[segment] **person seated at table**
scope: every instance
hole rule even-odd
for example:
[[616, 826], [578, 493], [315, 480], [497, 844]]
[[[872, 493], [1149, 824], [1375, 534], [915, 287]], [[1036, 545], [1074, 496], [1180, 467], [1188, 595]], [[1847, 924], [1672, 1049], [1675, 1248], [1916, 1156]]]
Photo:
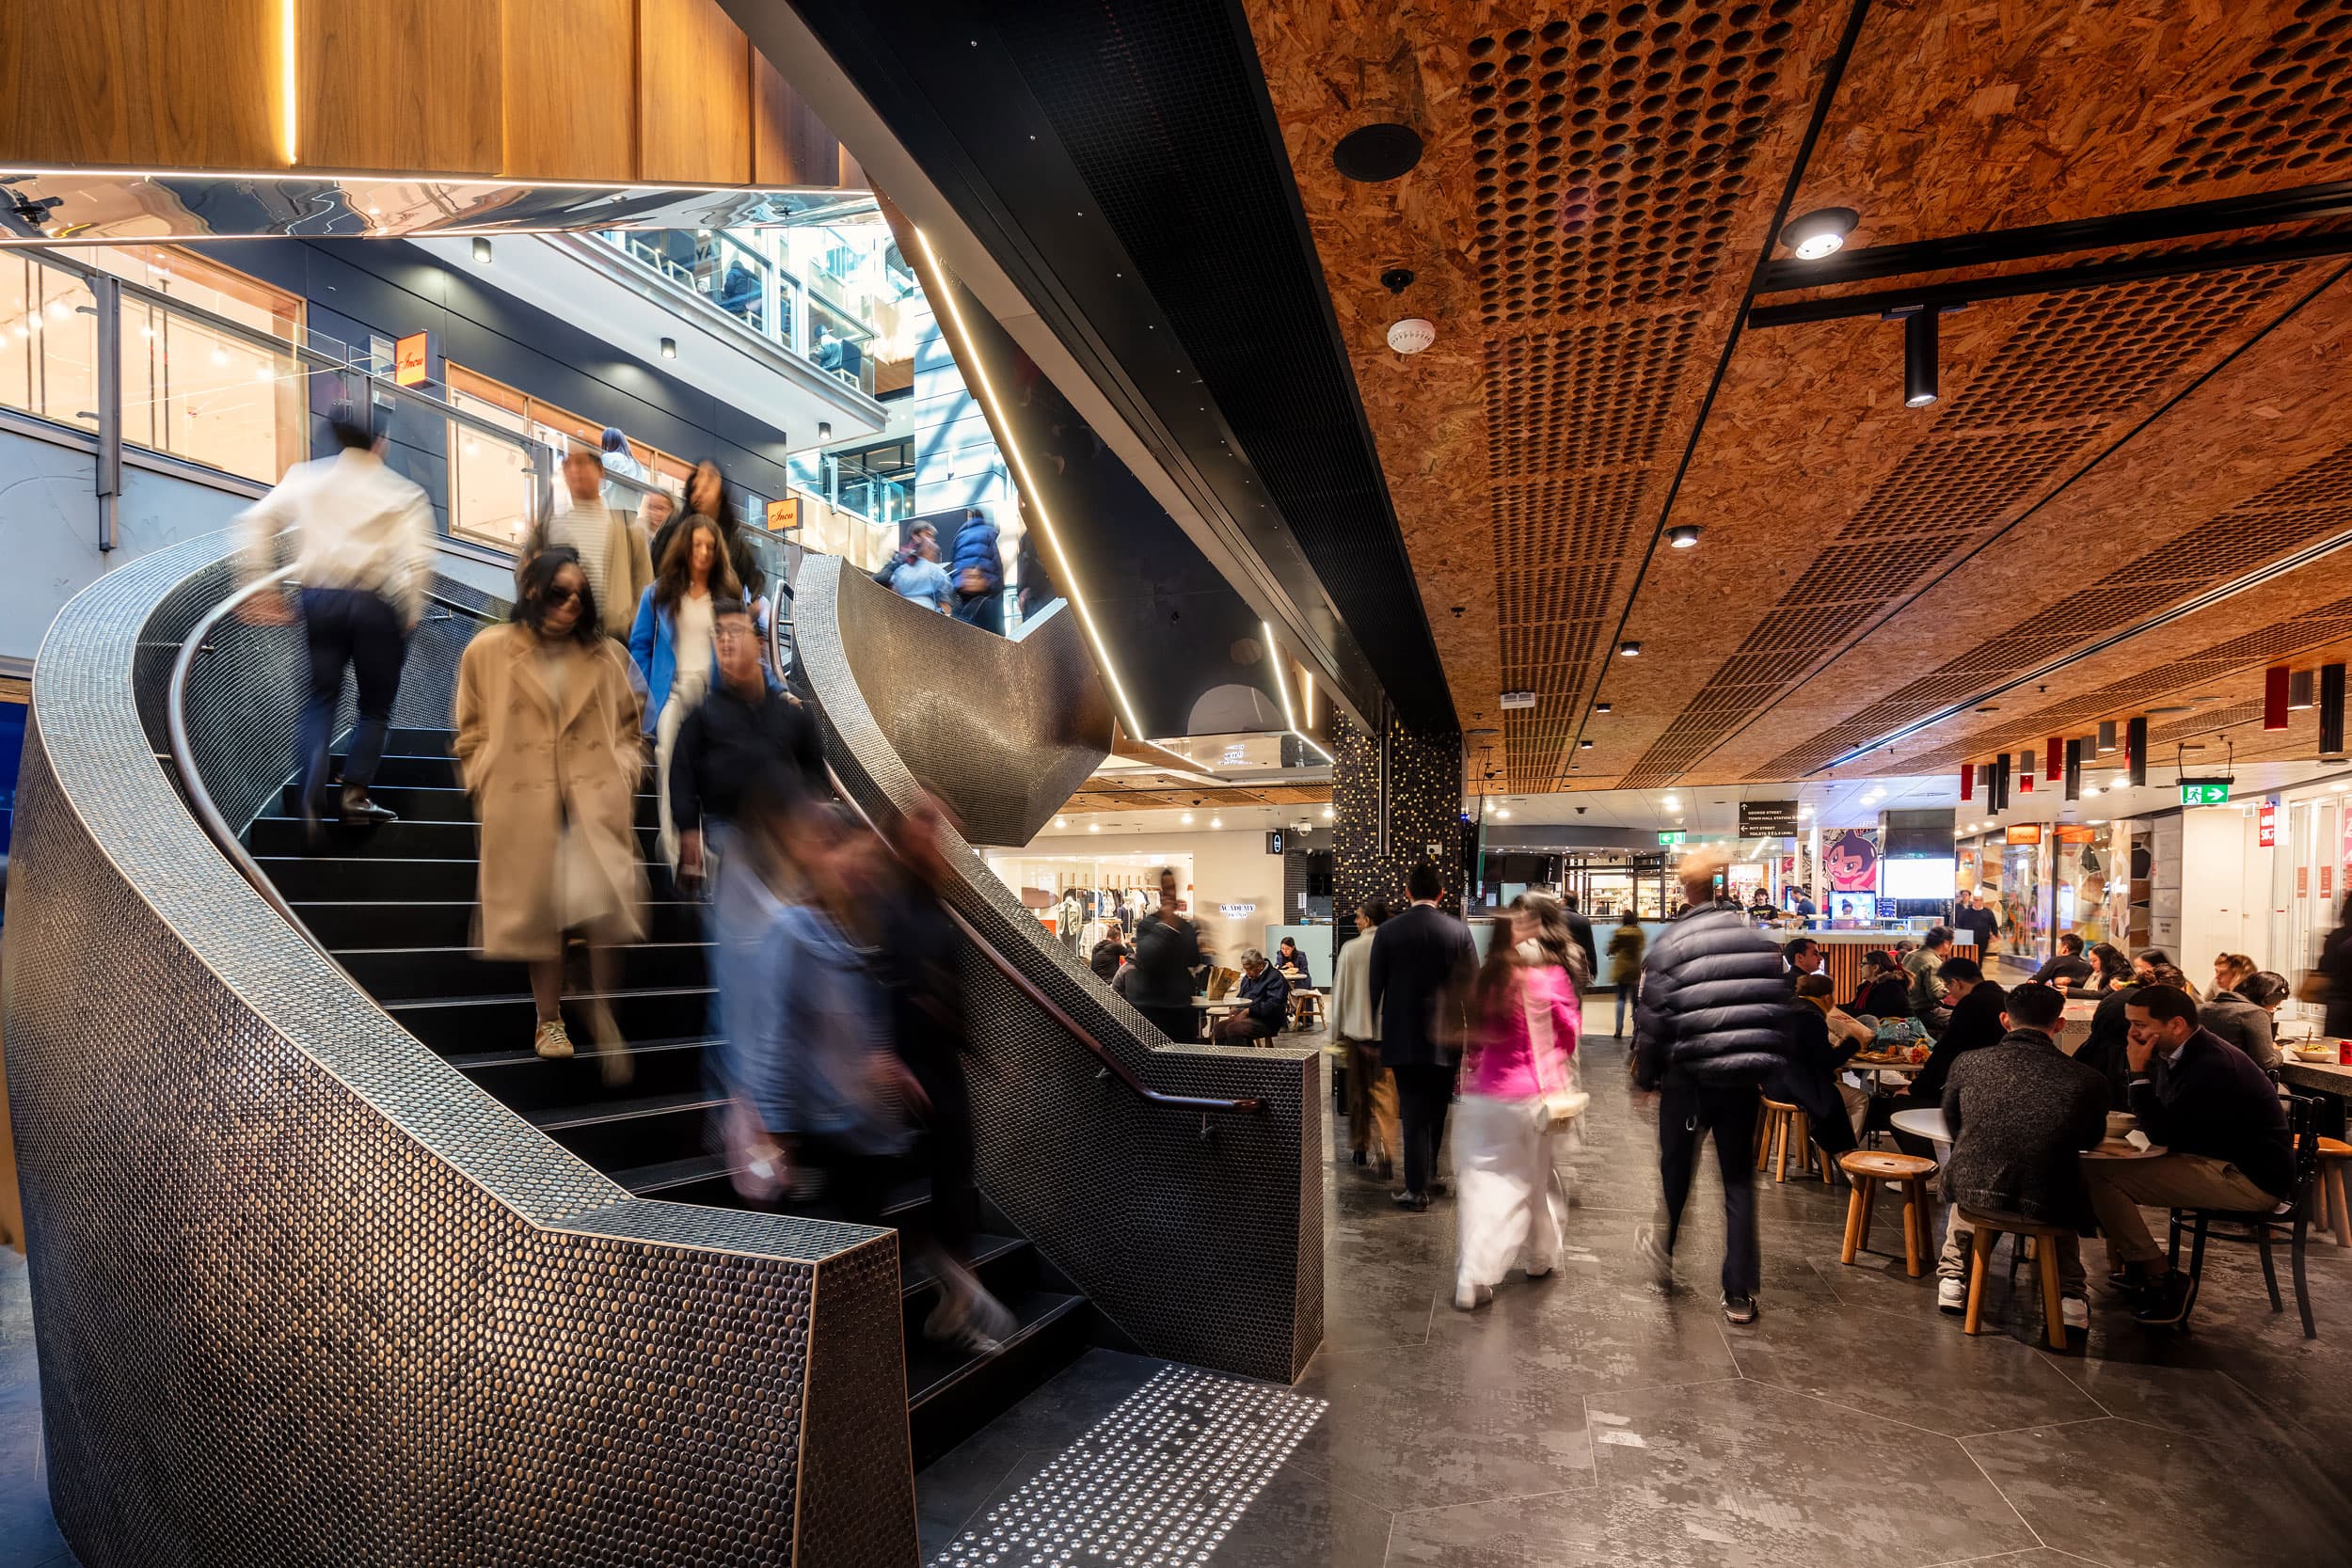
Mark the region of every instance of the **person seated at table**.
[[1832, 1013], [1834, 984], [1826, 974], [1809, 974], [1798, 977], [1790, 1015], [1790, 1052], [1763, 1079], [1763, 1093], [1770, 1099], [1798, 1105], [1806, 1115], [1811, 1137], [1836, 1169], [1836, 1157], [1856, 1148], [1869, 1100], [1866, 1092], [1843, 1085], [1837, 1075], [1868, 1037], [1866, 1030], [1858, 1040], [1851, 1028], [1832, 1027], [1842, 1016]]
[[1114, 982], [1122, 964], [1133, 958], [1133, 949], [1124, 942], [1121, 924], [1116, 920], [1105, 922], [1102, 937], [1091, 949], [1089, 961], [1092, 971], [1106, 983]]
[[2053, 986], [2061, 990], [2073, 990], [2090, 980], [2095, 971], [2091, 960], [2085, 957], [2085, 943], [2078, 934], [2067, 931], [2058, 938], [2058, 953], [2038, 968], [2029, 983]]
[[1215, 1024], [1211, 1037], [1217, 1043], [1246, 1043], [1254, 1038], [1271, 1038], [1286, 1025], [1290, 992], [1289, 981], [1255, 948], [1246, 948], [1240, 956], [1244, 975], [1237, 994], [1246, 1006]]
[[2180, 975], [2180, 987], [2194, 1001], [2202, 1001], [2201, 992], [2185, 972], [2178, 969], [2165, 950], [2152, 948], [2141, 951], [2133, 960], [2134, 974], [2144, 985], [2160, 973], [2168, 970]]
[[2090, 1160], [2085, 1166], [2093, 1209], [2106, 1239], [2112, 1284], [2138, 1298], [2137, 1320], [2153, 1325], [2177, 1324], [2185, 1315], [2191, 1284], [2185, 1274], [2169, 1266], [2166, 1248], [2151, 1237], [2140, 1206], [2268, 1212], [2293, 1187], [2292, 1138], [2275, 1086], [2249, 1056], [2199, 1025], [2197, 1004], [2185, 991], [2168, 985], [2148, 985], [2128, 1001], [2128, 1108], [2150, 1143], [2167, 1151], [2158, 1157]]
[[[1940, 1107], [1947, 1080], [1954, 1063], [1964, 1053], [1997, 1043], [2008, 1031], [2002, 1012], [2006, 998], [2002, 987], [1985, 978], [1977, 960], [1962, 958], [1944, 959], [1936, 974], [1951, 1005], [1947, 1022], [1928, 1060], [1896, 1101], [1894, 1111]], [[1927, 1142], [1898, 1131], [1897, 1143], [1908, 1152], [1932, 1158]]]
[[2281, 974], [2249, 970], [2235, 980], [2234, 989], [2219, 990], [2200, 1007], [2200, 1022], [2204, 1029], [2245, 1053], [2256, 1065], [2274, 1077], [2282, 1062], [2275, 1038], [2274, 1013], [2292, 990]]
[[1313, 983], [1307, 960], [1298, 948], [1294, 938], [1286, 936], [1280, 942], [1274, 964], [1291, 983], [1311, 989]]
[[2131, 959], [2120, 949], [2110, 942], [2100, 942], [2091, 943], [2087, 953], [2093, 965], [2093, 975], [2074, 988], [2078, 992], [2103, 996], [2116, 990], [2137, 983]]
[[2225, 953], [2217, 954], [2214, 961], [2214, 981], [2209, 994], [2216, 995], [2233, 989], [2242, 981], [2257, 972], [2258, 965], [2248, 955]]
[[1783, 944], [1782, 955], [1790, 979], [1820, 973], [1826, 964], [1826, 953], [1818, 942], [1806, 937], [1798, 937]]
[[1927, 931], [1923, 946], [1901, 957], [1901, 965], [1911, 980], [1907, 999], [1910, 1014], [1921, 1021], [1931, 1033], [1940, 1035], [1948, 1022], [1950, 1006], [1957, 998], [1949, 998], [1940, 970], [1947, 957], [1953, 932], [1940, 925]]
[[1864, 954], [1862, 980], [1844, 1009], [1850, 1014], [1883, 1021], [1908, 1016], [1907, 979], [1892, 953], [1873, 948]]
[[2126, 1058], [2129, 1029], [2128, 1005], [2131, 998], [2150, 984], [2185, 991], [2185, 980], [2168, 964], [2160, 970], [2151, 969], [2144, 983], [2136, 971], [2126, 984], [2104, 995], [2094, 1012], [2086, 1040], [2074, 1056], [2102, 1073], [2109, 1085], [2111, 1111], [2126, 1110], [2131, 1074]]
[[1938, 1263], [1938, 1307], [1950, 1314], [1964, 1311], [1972, 1229], [1961, 1218], [1962, 1208], [2071, 1227], [2056, 1243], [2062, 1319], [2069, 1329], [2088, 1329], [2087, 1289], [2077, 1236], [2092, 1218], [2080, 1151], [2096, 1146], [2104, 1135], [2107, 1088], [2097, 1071], [2065, 1055], [2056, 1043], [2063, 1025], [2064, 995], [2054, 988], [2030, 982], [2008, 991], [2002, 1015], [2005, 1031], [1999, 1039], [1953, 1063], [1940, 1100], [1950, 1145], [1943, 1156], [1939, 1189], [1947, 1206], [1947, 1229]]

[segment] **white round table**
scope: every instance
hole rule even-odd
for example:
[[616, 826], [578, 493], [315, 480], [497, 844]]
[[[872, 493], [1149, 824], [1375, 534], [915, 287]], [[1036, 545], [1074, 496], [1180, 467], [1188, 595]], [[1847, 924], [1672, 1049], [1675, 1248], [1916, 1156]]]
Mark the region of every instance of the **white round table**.
[[1890, 1119], [1891, 1124], [1897, 1131], [1926, 1139], [1940, 1146], [1949, 1146], [1953, 1141], [1941, 1110], [1934, 1108], [1916, 1108], [1894, 1113]]

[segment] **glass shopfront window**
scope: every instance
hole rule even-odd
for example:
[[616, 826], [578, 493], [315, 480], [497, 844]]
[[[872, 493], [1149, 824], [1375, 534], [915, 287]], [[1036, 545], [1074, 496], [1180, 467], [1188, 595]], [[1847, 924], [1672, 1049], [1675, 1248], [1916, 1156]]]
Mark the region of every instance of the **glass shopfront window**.
[[[513, 548], [528, 533], [533, 501], [529, 455], [522, 442], [534, 442], [559, 452], [577, 447], [598, 451], [604, 426], [453, 363], [447, 367], [450, 405], [515, 433], [516, 442], [508, 442], [453, 424], [450, 431], [451, 531], [504, 548]], [[631, 440], [630, 451], [647, 470], [650, 484], [682, 499], [692, 462]], [[635, 492], [616, 489], [611, 504], [622, 511], [634, 510]]]
[[183, 317], [151, 303], [125, 297], [121, 324], [122, 434], [124, 441], [259, 481], [272, 483], [295, 463], [309, 458], [309, 377], [317, 372], [293, 352], [302, 334], [303, 301], [184, 251], [156, 246], [103, 246], [80, 254], [106, 270], [254, 329], [284, 345], [279, 348]]

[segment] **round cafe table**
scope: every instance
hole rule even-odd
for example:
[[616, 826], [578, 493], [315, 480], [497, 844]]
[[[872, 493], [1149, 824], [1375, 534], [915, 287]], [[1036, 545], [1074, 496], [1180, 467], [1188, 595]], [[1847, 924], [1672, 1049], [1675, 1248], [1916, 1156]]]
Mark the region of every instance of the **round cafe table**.
[[1949, 1146], [1953, 1141], [1941, 1110], [1936, 1108], [1916, 1108], [1894, 1113], [1890, 1119], [1891, 1124], [1897, 1131], [1925, 1139], [1939, 1146]]

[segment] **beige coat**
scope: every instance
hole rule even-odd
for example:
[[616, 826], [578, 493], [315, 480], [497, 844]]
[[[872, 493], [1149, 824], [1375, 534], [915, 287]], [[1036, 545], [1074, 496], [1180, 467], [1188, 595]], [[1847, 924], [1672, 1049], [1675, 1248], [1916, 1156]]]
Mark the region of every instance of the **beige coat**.
[[[612, 641], [544, 643], [526, 626], [509, 624], [482, 631], [462, 656], [457, 692], [455, 755], [480, 821], [481, 948], [488, 959], [530, 960], [560, 958], [568, 911], [586, 904], [603, 912], [586, 927], [606, 942], [641, 941], [647, 887], [632, 819], [644, 765], [641, 696], [632, 682], [628, 653]], [[574, 840], [569, 854], [563, 850], [567, 822]]]

